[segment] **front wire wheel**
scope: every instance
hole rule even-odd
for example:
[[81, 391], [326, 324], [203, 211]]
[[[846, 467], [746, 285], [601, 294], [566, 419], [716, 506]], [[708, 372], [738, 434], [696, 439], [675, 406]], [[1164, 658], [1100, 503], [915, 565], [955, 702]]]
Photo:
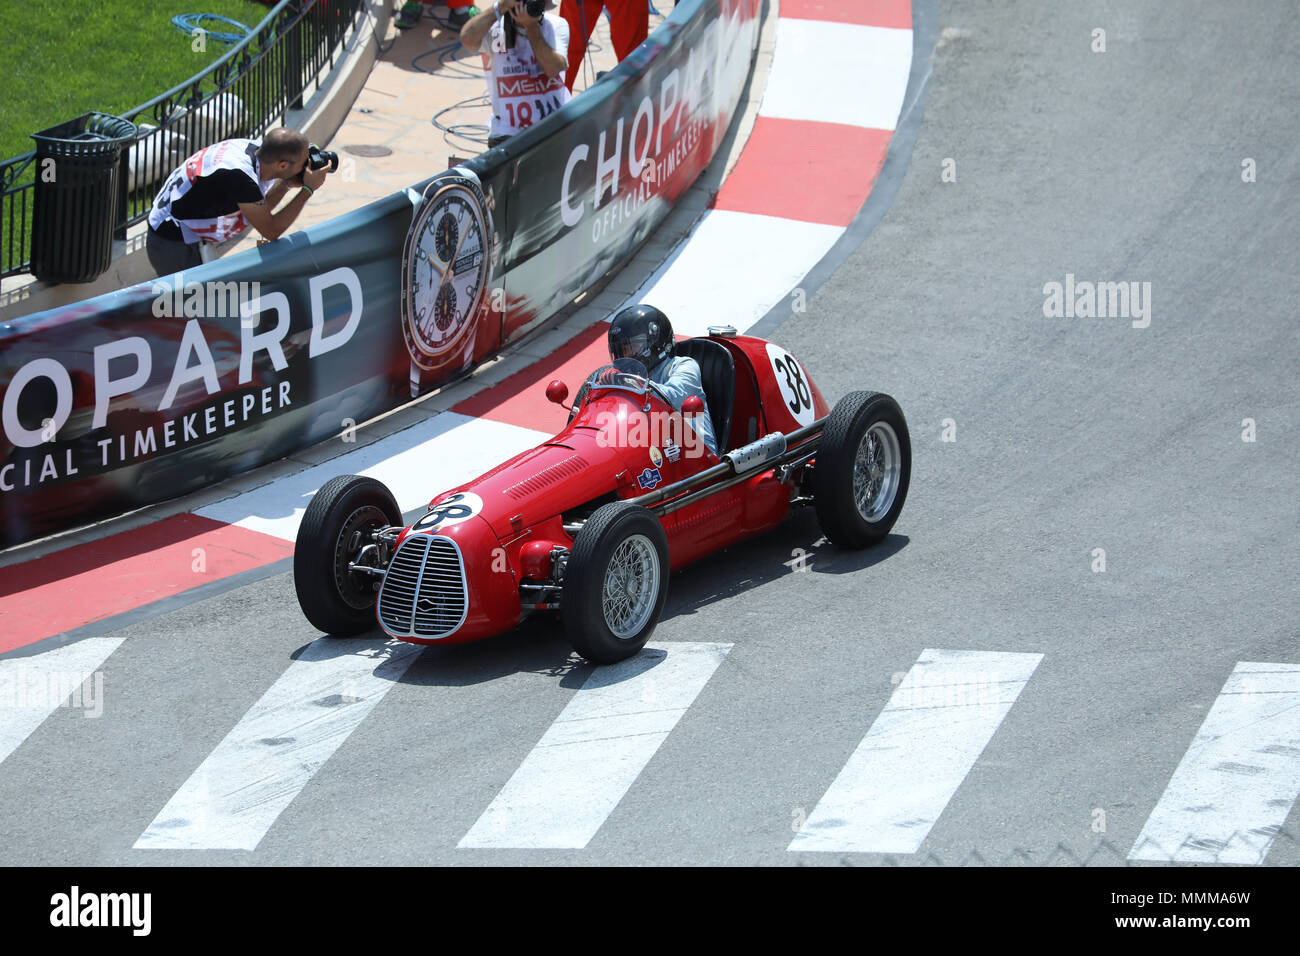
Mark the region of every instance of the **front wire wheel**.
[[643, 535], [635, 535], [620, 542], [616, 548], [607, 569], [602, 595], [602, 606], [605, 622], [614, 636], [621, 640], [632, 638], [644, 628], [654, 610], [660, 572], [659, 560], [650, 541]]
[[378, 528], [402, 524], [402, 514], [389, 488], [372, 478], [347, 474], [330, 480], [316, 493], [305, 512], [297, 534], [293, 562], [295, 590], [304, 616], [318, 629], [332, 636], [352, 636], [375, 628], [376, 576], [348, 570]]
[[565, 568], [562, 598], [562, 618], [569, 641], [582, 657], [596, 664], [611, 664], [636, 655], [649, 640], [666, 601], [669, 563], [667, 538], [659, 519], [647, 509], [623, 500], [601, 506], [588, 518], [574, 540], [573, 548]]
[[[382, 509], [372, 504], [365, 504], [355, 510], [344, 522], [341, 530], [336, 537], [333, 564], [334, 584], [340, 598], [352, 609], [369, 611], [374, 605], [377, 591], [376, 586], [377, 578], [367, 574], [350, 570], [350, 566], [357, 558], [363, 546], [369, 543], [374, 532], [393, 523]], [[373, 562], [369, 566], [379, 566]]]

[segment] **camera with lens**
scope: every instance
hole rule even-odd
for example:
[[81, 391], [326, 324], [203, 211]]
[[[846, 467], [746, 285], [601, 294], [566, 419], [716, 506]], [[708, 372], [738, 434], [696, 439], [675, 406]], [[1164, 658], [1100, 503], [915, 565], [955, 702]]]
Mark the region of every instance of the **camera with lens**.
[[[545, 11], [548, 0], [519, 0], [516, 9], [521, 10], [534, 19], [540, 19]], [[517, 29], [513, 16], [506, 16], [504, 20], [503, 28], [505, 41], [507, 49], [513, 49], [517, 36]]]
[[337, 152], [321, 149], [315, 145], [309, 145], [307, 167], [314, 172], [328, 166], [330, 173], [336, 172], [339, 165], [339, 157]]

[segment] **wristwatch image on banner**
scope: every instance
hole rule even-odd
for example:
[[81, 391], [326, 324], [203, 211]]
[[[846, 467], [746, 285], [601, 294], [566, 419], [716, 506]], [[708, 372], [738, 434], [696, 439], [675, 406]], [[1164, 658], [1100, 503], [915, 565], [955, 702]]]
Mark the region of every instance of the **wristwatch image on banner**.
[[476, 343], [490, 310], [488, 283], [494, 270], [499, 244], [486, 197], [473, 174], [459, 168], [431, 181], [415, 214], [403, 248], [402, 267], [401, 316], [404, 337], [412, 362], [411, 373], [412, 397], [445, 380], [473, 362]]

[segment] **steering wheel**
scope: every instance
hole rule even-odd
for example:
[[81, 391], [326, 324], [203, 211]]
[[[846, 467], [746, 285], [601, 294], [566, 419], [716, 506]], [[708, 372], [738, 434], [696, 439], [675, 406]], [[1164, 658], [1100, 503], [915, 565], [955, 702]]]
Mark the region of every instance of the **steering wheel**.
[[[594, 381], [601, 369], [597, 369], [588, 377], [578, 391], [570, 408], [568, 420], [571, 423], [584, 403], [593, 386], [602, 387]], [[655, 394], [671, 408], [672, 403], [667, 395], [662, 389], [660, 384], [644, 378], [648, 391], [653, 390]]]

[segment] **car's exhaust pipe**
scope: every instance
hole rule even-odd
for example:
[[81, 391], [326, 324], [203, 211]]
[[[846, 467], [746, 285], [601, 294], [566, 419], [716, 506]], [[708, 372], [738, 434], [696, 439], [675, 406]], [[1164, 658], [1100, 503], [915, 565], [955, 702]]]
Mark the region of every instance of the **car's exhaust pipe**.
[[760, 471], [778, 467], [794, 460], [808, 457], [814, 452], [826, 419], [822, 419], [788, 434], [774, 433], [726, 454], [720, 463], [694, 476], [660, 488], [630, 500], [649, 509], [660, 517], [710, 495], [745, 481]]

